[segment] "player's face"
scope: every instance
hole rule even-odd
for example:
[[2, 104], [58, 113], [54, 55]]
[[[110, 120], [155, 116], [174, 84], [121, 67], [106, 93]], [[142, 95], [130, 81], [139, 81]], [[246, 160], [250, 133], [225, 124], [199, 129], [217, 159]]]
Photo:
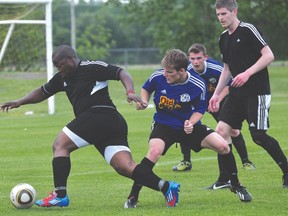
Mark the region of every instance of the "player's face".
[[230, 25], [231, 27], [232, 25], [235, 20], [237, 14], [237, 10], [235, 9], [231, 11], [230, 11], [226, 8], [218, 8], [220, 9], [216, 9], [216, 14], [220, 23], [224, 28], [229, 29]]
[[164, 75], [166, 79], [168, 84], [172, 84], [177, 82], [178, 81], [180, 76], [177, 70], [176, 69], [168, 68], [164, 68]]
[[182, 70], [181, 68], [178, 72], [177, 70], [173, 68], [174, 69], [170, 68], [164, 68], [164, 75], [168, 84], [174, 84], [182, 82], [182, 77], [181, 70]]
[[66, 58], [65, 58], [59, 61], [53, 61], [54, 65], [57, 69], [59, 73], [61, 73], [63, 77], [71, 76], [69, 75], [75, 70], [74, 68], [73, 59], [68, 57]]
[[200, 73], [204, 72], [205, 68], [205, 61], [206, 61], [208, 56], [203, 54], [203, 52], [196, 53], [190, 52], [189, 55], [189, 59], [193, 66], [193, 70], [194, 68], [195, 72]]

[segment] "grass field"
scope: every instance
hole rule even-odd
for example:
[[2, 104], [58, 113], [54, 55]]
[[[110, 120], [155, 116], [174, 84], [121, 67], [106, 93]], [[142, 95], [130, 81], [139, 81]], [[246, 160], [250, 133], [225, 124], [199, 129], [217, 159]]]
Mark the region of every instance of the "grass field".
[[[53, 189], [52, 168], [52, 143], [63, 126], [73, 118], [72, 109], [63, 92], [56, 96], [56, 113], [52, 115], [47, 115], [47, 102], [34, 105], [28, 105], [12, 110], [8, 113], [0, 113], [0, 167], [0, 215], [8, 216], [21, 215], [25, 216], [66, 215], [72, 216], [97, 215], [198, 215], [234, 215], [287, 215], [288, 209], [288, 190], [282, 190], [282, 174], [280, 170], [264, 150], [252, 142], [245, 123], [243, 133], [246, 140], [250, 159], [254, 162], [257, 168], [252, 171], [242, 169], [239, 155], [235, 153], [238, 166], [240, 179], [252, 195], [253, 199], [251, 203], [241, 203], [236, 195], [232, 193], [227, 189], [215, 191], [204, 190], [204, 188], [214, 182], [218, 176], [218, 167], [215, 153], [209, 150], [204, 150], [197, 154], [192, 153], [192, 159], [193, 167], [191, 172], [181, 173], [173, 173], [170, 169], [182, 159], [179, 147], [172, 146], [165, 157], [161, 158], [154, 170], [160, 177], [181, 183], [180, 201], [176, 208], [166, 208], [164, 198], [161, 193], [144, 188], [141, 193], [137, 209], [124, 209], [123, 206], [133, 181], [120, 176], [110, 167], [92, 145], [72, 153], [72, 166], [71, 172], [68, 182], [68, 191], [70, 198], [70, 206], [66, 208], [57, 208], [43, 209], [36, 206], [26, 210], [18, 210], [13, 207], [9, 198], [9, 193], [13, 186], [21, 182], [31, 183], [37, 191], [37, 199], [46, 196]], [[144, 111], [136, 111], [134, 106], [130, 106], [125, 100], [125, 92], [120, 82], [110, 81], [110, 88], [111, 95], [120, 112], [125, 116], [129, 126], [129, 142], [135, 161], [140, 162], [147, 152], [147, 141], [154, 109], [148, 109]], [[288, 85], [287, 67], [270, 67], [270, 78], [272, 90], [272, 104], [270, 112], [270, 118], [271, 128], [268, 133], [278, 140], [284, 151], [288, 156], [288, 141], [287, 137], [288, 119], [287, 113], [288, 97], [287, 91]], [[21, 97], [31, 90], [45, 82], [45, 75], [31, 74], [27, 75], [0, 73], [0, 103]], [[142, 84], [154, 69], [127, 68], [135, 80], [135, 89], [139, 92]], [[202, 121], [211, 127], [215, 127], [215, 123], [210, 116], [206, 115]], [[29, 111], [33, 111], [34, 115], [24, 115]]]

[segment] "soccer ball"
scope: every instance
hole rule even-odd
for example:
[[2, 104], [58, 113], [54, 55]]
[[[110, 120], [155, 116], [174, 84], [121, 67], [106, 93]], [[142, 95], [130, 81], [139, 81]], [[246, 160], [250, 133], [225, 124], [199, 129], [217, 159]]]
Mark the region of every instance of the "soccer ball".
[[29, 184], [25, 183], [21, 183], [13, 187], [13, 188], [10, 193], [10, 199], [12, 203], [14, 206], [15, 207], [19, 209], [24, 209], [32, 207], [36, 199], [36, 191], [34, 188], [34, 187]]

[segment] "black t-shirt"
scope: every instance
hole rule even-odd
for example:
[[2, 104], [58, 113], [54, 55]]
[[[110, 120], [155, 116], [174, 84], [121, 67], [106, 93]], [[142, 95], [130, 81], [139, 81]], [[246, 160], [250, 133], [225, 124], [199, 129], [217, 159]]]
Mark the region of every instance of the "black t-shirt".
[[116, 66], [110, 65], [104, 62], [100, 61], [88, 61], [82, 61], [80, 62], [76, 71], [72, 76], [68, 78], [63, 77], [60, 73], [55, 74], [50, 81], [42, 86], [42, 88], [48, 95], [53, 95], [61, 91], [65, 91], [67, 96], [73, 107], [74, 113], [76, 117], [82, 112], [94, 106], [106, 106], [116, 108], [109, 96], [108, 87], [108, 80], [119, 80], [119, 74], [122, 68]]
[[[256, 63], [261, 56], [261, 51], [263, 47], [267, 45], [260, 31], [256, 27], [251, 24], [243, 22], [240, 23], [236, 30], [230, 35], [227, 30], [222, 33], [220, 37], [219, 44], [220, 50], [223, 58], [223, 62], [229, 65], [229, 68], [233, 77], [234, 77], [243, 72]], [[243, 96], [252, 95], [259, 95], [270, 94], [270, 88], [268, 71], [267, 67], [260, 71], [250, 77], [246, 84], [239, 88], [230, 87], [230, 93], [233, 95]]]

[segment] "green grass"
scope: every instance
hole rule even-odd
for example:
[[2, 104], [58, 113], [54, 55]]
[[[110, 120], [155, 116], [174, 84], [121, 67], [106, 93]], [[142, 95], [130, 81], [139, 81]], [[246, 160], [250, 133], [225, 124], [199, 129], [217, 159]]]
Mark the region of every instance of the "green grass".
[[[238, 166], [240, 180], [254, 197], [251, 203], [241, 203], [236, 195], [227, 190], [211, 191], [202, 189], [215, 181], [218, 176], [218, 167], [215, 153], [209, 150], [204, 150], [197, 154], [192, 153], [193, 168], [191, 172], [183, 173], [173, 173], [170, 169], [182, 159], [179, 147], [172, 146], [165, 157], [161, 158], [154, 170], [160, 177], [181, 183], [180, 201], [177, 207], [172, 209], [166, 208], [164, 198], [161, 193], [145, 188], [141, 191], [140, 200], [137, 209], [123, 209], [123, 205], [132, 184], [131, 180], [120, 176], [111, 168], [92, 145], [72, 153], [72, 167], [70, 176], [68, 180], [68, 191], [71, 203], [68, 208], [61, 208], [43, 209], [35, 206], [26, 210], [16, 210], [10, 202], [9, 193], [13, 186], [21, 182], [27, 182], [34, 186], [37, 191], [37, 199], [46, 196], [53, 189], [52, 168], [52, 143], [63, 126], [73, 118], [72, 109], [63, 92], [56, 96], [56, 115], [47, 115], [47, 102], [34, 105], [28, 105], [12, 110], [8, 113], [0, 113], [0, 147], [0, 209], [1, 215], [45, 216], [52, 215], [70, 216], [77, 215], [182, 215], [279, 215], [287, 215], [288, 205], [287, 206], [288, 190], [282, 190], [281, 171], [264, 150], [252, 142], [245, 123], [243, 129], [243, 133], [246, 140], [250, 159], [256, 164], [256, 170], [248, 171], [242, 169], [239, 155], [235, 153]], [[144, 111], [136, 111], [134, 106], [130, 106], [126, 101], [125, 92], [120, 82], [110, 81], [110, 88], [111, 95], [120, 112], [125, 116], [129, 126], [129, 142], [135, 161], [139, 163], [146, 154], [148, 147], [147, 142], [154, 109], [148, 109]], [[287, 67], [274, 67], [269, 69], [272, 91], [272, 104], [270, 112], [270, 118], [271, 128], [268, 133], [278, 140], [284, 151], [288, 155], [287, 127], [288, 128], [286, 109], [288, 104], [287, 88], [288, 82]], [[21, 79], [18, 74], [7, 74], [0, 73], [0, 91], [1, 99], [0, 103], [21, 97], [29, 91], [45, 82], [45, 74], [42, 79], [37, 76], [33, 79]], [[151, 69], [128, 68], [134, 79], [136, 89], [139, 94], [141, 86], [155, 68]], [[202, 121], [213, 128], [216, 124], [210, 115], [206, 115]], [[33, 111], [34, 115], [24, 115], [28, 111]]]

